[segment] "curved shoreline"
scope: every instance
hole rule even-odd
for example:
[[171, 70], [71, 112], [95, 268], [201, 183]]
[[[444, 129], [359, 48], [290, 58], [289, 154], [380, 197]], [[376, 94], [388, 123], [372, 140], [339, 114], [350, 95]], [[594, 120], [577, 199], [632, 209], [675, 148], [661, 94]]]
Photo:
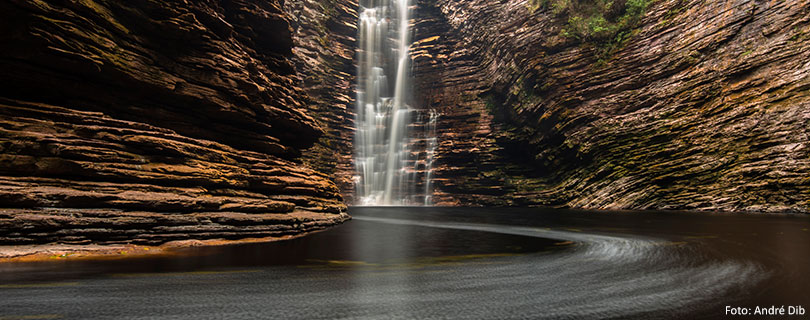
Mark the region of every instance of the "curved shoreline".
[[0, 264], [32, 262], [105, 259], [104, 260], [137, 258], [149, 256], [174, 255], [181, 255], [185, 253], [180, 250], [195, 247], [208, 247], [225, 246], [252, 243], [263, 243], [290, 240], [295, 239], [326, 230], [341, 224], [351, 219], [349, 218], [327, 227], [290, 235], [254, 238], [233, 239], [194, 239], [170, 241], [159, 245], [113, 244], [90, 244], [84, 245], [52, 243], [48, 244], [22, 245], [10, 245], [0, 246]]

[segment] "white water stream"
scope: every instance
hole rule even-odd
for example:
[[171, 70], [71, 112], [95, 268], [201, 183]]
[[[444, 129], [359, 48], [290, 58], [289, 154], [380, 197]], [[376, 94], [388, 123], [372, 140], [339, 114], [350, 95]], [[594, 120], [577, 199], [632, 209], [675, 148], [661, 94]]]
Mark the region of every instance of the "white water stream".
[[437, 114], [431, 110], [420, 110], [411, 106], [411, 59], [409, 54], [411, 42], [410, 37], [410, 0], [361, 0], [359, 24], [359, 55], [355, 154], [357, 204], [371, 206], [402, 205], [431, 205], [433, 161], [436, 147], [436, 128]]

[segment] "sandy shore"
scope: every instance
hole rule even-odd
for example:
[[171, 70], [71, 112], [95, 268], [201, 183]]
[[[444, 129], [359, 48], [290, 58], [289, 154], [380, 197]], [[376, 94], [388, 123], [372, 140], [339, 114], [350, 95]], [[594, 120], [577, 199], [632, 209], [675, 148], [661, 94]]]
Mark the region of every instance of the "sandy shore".
[[164, 255], [177, 254], [180, 249], [192, 247], [232, 245], [246, 243], [258, 243], [288, 240], [305, 236], [323, 230], [319, 230], [300, 234], [277, 237], [251, 238], [236, 240], [215, 239], [203, 240], [184, 240], [168, 242], [158, 246], [149, 246], [129, 244], [114, 244], [108, 245], [90, 244], [86, 245], [54, 244], [6, 246], [0, 246], [0, 263], [28, 262], [43, 261], [86, 259], [122, 259], [155, 255]]

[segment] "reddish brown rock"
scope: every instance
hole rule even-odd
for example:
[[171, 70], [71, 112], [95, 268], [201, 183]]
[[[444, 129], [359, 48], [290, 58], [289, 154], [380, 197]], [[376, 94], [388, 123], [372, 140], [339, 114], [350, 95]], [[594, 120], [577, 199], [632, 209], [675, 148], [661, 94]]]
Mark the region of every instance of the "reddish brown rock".
[[0, 155], [0, 219], [0, 243], [84, 242], [123, 242], [156, 243], [179, 239], [266, 237], [309, 231], [338, 223], [348, 218], [337, 187], [325, 173], [315, 171], [299, 160], [303, 150], [313, 145], [324, 131], [310, 109], [307, 93], [295, 71], [291, 19], [280, 1], [240, 1], [176, 2], [83, 0], [79, 1], [10, 1], [0, 4], [0, 41], [4, 49], [0, 56]]
[[629, 39], [606, 56], [600, 44], [560, 35], [567, 22], [548, 10], [529, 10], [525, 1], [439, 0], [419, 2], [416, 40], [423, 41], [414, 47], [418, 87], [425, 105], [442, 111], [436, 200], [446, 205], [548, 205], [600, 209], [676, 209], [744, 211], [808, 211], [810, 195], [808, 136], [810, 93], [810, 7], [805, 1], [685, 0], [653, 1], [638, 25], [631, 29]]
[[321, 0], [317, 1], [285, 1], [285, 10], [289, 13], [293, 30], [295, 66], [302, 79], [300, 85], [307, 93], [308, 114], [316, 118], [325, 133], [312, 148], [305, 150], [303, 156], [304, 162], [322, 172], [327, 173], [330, 179], [336, 183], [347, 204], [353, 203], [354, 185], [352, 180], [354, 169], [352, 164], [355, 114], [354, 95], [356, 80], [355, 52], [356, 48], [358, 0]]

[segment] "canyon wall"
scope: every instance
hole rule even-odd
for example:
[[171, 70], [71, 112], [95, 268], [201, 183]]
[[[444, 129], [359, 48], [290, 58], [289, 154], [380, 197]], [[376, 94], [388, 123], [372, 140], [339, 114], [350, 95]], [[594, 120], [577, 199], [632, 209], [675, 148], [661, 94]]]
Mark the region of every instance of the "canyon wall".
[[573, 33], [572, 18], [561, 13], [562, 3], [581, 5], [582, 1], [551, 1], [419, 0], [413, 53], [420, 100], [423, 108], [436, 108], [441, 114], [435, 200], [442, 205], [545, 205], [597, 209], [660, 209], [807, 212], [810, 207], [810, 152], [808, 148], [810, 120], [810, 3], [799, 0], [772, 1], [736, 0], [651, 0], [636, 21], [614, 39], [599, 42]]
[[[66, 0], [44, 1], [13, 0], [0, 2], [0, 126], [0, 244], [52, 242], [85, 243], [125, 242], [152, 244], [178, 239], [233, 238], [277, 236], [315, 230], [347, 220], [344, 203], [329, 173], [312, 168], [321, 159], [309, 150], [325, 132], [327, 137], [336, 135], [331, 121], [325, 125], [317, 106], [348, 97], [320, 98], [305, 77], [313, 74], [336, 75], [309, 71], [324, 62], [317, 57], [330, 53], [311, 54], [296, 46], [302, 38], [291, 25], [304, 17], [287, 11], [294, 5], [277, 0], [187, 1], [160, 1]], [[311, 13], [319, 3], [307, 2], [297, 8]], [[353, 38], [350, 25], [341, 33]], [[320, 43], [320, 51], [330, 43]]]
[[304, 151], [303, 158], [306, 163], [327, 175], [338, 187], [346, 204], [352, 204], [354, 200], [354, 184], [352, 180], [354, 173], [352, 158], [354, 154], [353, 143], [354, 136], [356, 71], [355, 57], [358, 15], [358, 4], [356, 0], [338, 0], [294, 1], [286, 0], [285, 9], [291, 18], [294, 43], [293, 49], [295, 65], [301, 76], [301, 86], [307, 94], [307, 113], [318, 120], [324, 133], [314, 146]]
[[[346, 220], [344, 203], [352, 203], [355, 60], [358, 3], [351, 0], [284, 1], [272, 0], [177, 2], [86, 0], [32, 1], [13, 0], [1, 3], [0, 108], [0, 243], [103, 242], [159, 243], [176, 239], [257, 237], [289, 234], [322, 228]], [[612, 42], [572, 34], [571, 19], [554, 6], [557, 0], [502, 1], [466, 0], [414, 0], [414, 67], [416, 107], [440, 112], [434, 201], [439, 205], [561, 206], [594, 209], [662, 209], [807, 212], [810, 207], [810, 165], [807, 150], [810, 97], [810, 5], [803, 1], [701, 0], [645, 0], [645, 11]]]

